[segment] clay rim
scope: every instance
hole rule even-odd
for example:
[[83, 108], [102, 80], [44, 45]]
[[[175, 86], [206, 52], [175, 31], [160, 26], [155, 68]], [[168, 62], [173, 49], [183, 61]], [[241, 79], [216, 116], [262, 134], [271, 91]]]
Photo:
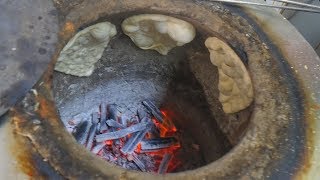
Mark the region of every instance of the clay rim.
[[[245, 140], [242, 140], [233, 150], [226, 155], [220, 159], [210, 164], [195, 170], [192, 170], [174, 174], [169, 174], [164, 177], [179, 178], [187, 177], [191, 175], [191, 177], [204, 177], [208, 176], [215, 177], [225, 177], [229, 175], [233, 174], [237, 172], [239, 173], [242, 172], [243, 168], [248, 172], [250, 172], [250, 168], [244, 166], [248, 166], [244, 163], [243, 165], [239, 165], [236, 161], [240, 163], [245, 161], [240, 160], [245, 157], [242, 157], [238, 159], [240, 154], [248, 154], [244, 151], [251, 149], [250, 144], [254, 143], [251, 140], [250, 143], [245, 144]], [[126, 170], [121, 169], [119, 173], [123, 175], [125, 174], [125, 177], [132, 178], [136, 177], [137, 179], [138, 177], [141, 173], [125, 171]], [[42, 90], [39, 88], [39, 93], [44, 93], [45, 97], [49, 97], [49, 101], [52, 101], [52, 97], [45, 93], [50, 93], [50, 89]], [[283, 65], [284, 69], [281, 69], [282, 73], [288, 73], [292, 75], [293, 78], [295, 76], [289, 71], [287, 71], [288, 65], [284, 61], [282, 65]], [[182, 3], [178, 4], [179, 1], [176, 1], [176, 4], [173, 6], [180, 7], [192, 6], [192, 3]], [[66, 139], [66, 141], [74, 142], [68, 134], [61, 132], [61, 134], [59, 133], [62, 137]], [[163, 6], [172, 3], [174, 1], [163, 1], [159, 2], [159, 7], [156, 8], [161, 9], [161, 3], [164, 3], [162, 7], [165, 11], [168, 10], [163, 7]], [[250, 133], [255, 133], [251, 130], [254, 129], [257, 124], [252, 124], [251, 122], [251, 127], [246, 136], [246, 137], [250, 136]], [[297, 105], [302, 104], [301, 100], [302, 99], [298, 97], [295, 101], [294, 106], [297, 107]], [[61, 123], [59, 124], [54, 123], [53, 129], [60, 128], [62, 129]], [[49, 127], [44, 127], [45, 129], [48, 128], [53, 125], [52, 122], [46, 122], [49, 120], [43, 120], [44, 124], [48, 123]], [[300, 122], [303, 121], [303, 112], [302, 111], [299, 118], [295, 120]], [[85, 154], [88, 154], [83, 159], [84, 161], [88, 160], [93, 157], [91, 157], [86, 151]], [[152, 6], [154, 5], [149, 2], [145, 2], [144, 7]], [[55, 114], [53, 118], [53, 119], [58, 117], [57, 116], [55, 112], [56, 110], [51, 108], [51, 112]], [[299, 96], [300, 94], [299, 90], [296, 92], [292, 92], [294, 93], [290, 95], [297, 95]], [[295, 79], [291, 79], [291, 83], [293, 83], [297, 84], [296, 80]], [[182, 12], [180, 13], [177, 14], [188, 16], [189, 15]], [[80, 26], [80, 23], [78, 23], [74, 22], [75, 26], [75, 27]], [[60, 165], [55, 163], [56, 162], [52, 162], [52, 166]], [[255, 120], [254, 116], [251, 121], [260, 123], [259, 122]], [[56, 167], [57, 170], [61, 172], [61, 167]], [[69, 148], [62, 148], [65, 150], [72, 150]], [[258, 111], [256, 107], [255, 110], [254, 115]], [[45, 81], [50, 85], [50, 81], [49, 80]], [[139, 4], [137, 4], [137, 10], [139, 10]], [[270, 42], [266, 42], [267, 44], [272, 46]], [[253, 161], [255, 161], [255, 157], [251, 157]], [[105, 172], [109, 170], [105, 169], [101, 172]], [[109, 173], [101, 173], [104, 174], [110, 174], [106, 176], [112, 175]], [[115, 169], [114, 170], [118, 169], [119, 171], [119, 168], [111, 167]], [[126, 1], [129, 5], [131, 1]], [[298, 87], [303, 87], [300, 83]], [[256, 95], [258, 96], [262, 96], [265, 94], [259, 94], [261, 95]], [[41, 154], [44, 156], [43, 152], [41, 153], [41, 150], [39, 150]], [[225, 167], [229, 167], [228, 172]], [[94, 18], [92, 19], [97, 19], [97, 17], [93, 16]], [[284, 103], [291, 105], [290, 103], [286, 102]], [[171, 13], [175, 13], [175, 11], [171, 11]], [[238, 168], [234, 167], [238, 164]], [[146, 173], [144, 177], [145, 178], [147, 178]], [[125, 8], [123, 8], [122, 11], [125, 11]], [[80, 16], [79, 19], [83, 18], [85, 18]], [[74, 147], [74, 144], [69, 145]], [[70, 173], [69, 175], [73, 176], [71, 172]], [[71, 33], [67, 36], [69, 36], [73, 33]], [[36, 144], [36, 142], [38, 140], [34, 140]], [[98, 161], [96, 159], [96, 157], [94, 161]], [[133, 10], [132, 7], [129, 9]], [[69, 38], [65, 38], [64, 41], [67, 39]], [[50, 69], [50, 70], [52, 73], [52, 69]], [[62, 166], [63, 166], [63, 164], [59, 164]], [[260, 31], [261, 34], [263, 32], [261, 31]], [[270, 169], [271, 173], [273, 172]], [[112, 8], [112, 4], [111, 2], [111, 6]], [[198, 7], [198, 9], [202, 9], [200, 8]], [[279, 57], [276, 59], [280, 59]], [[248, 58], [249, 60], [250, 62], [250, 58]], [[298, 117], [294, 117], [292, 118], [296, 118]], [[124, 6], [127, 8], [129, 7]], [[209, 12], [206, 13], [210, 13], [210, 10]], [[69, 14], [71, 16], [72, 16], [72, 12], [71, 15]], [[306, 65], [308, 62], [307, 60]], [[115, 175], [114, 173], [111, 174]], [[270, 12], [273, 13], [275, 12]], [[44, 78], [46, 77], [45, 75]], [[256, 84], [255, 82], [253, 83]], [[43, 92], [40, 91], [45, 91]], [[302, 137], [303, 139], [303, 134]], [[71, 152], [73, 151], [68, 151]], [[255, 168], [254, 166], [253, 169]], [[66, 177], [68, 176], [67, 174]], [[259, 33], [259, 29], [258, 32]]]

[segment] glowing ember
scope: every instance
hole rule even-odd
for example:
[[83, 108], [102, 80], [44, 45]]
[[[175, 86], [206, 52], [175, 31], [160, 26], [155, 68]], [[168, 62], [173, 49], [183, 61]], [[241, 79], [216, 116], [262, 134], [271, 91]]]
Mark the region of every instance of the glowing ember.
[[[86, 121], [85, 125], [90, 123], [89, 127], [83, 127], [84, 121], [80, 122], [73, 131], [73, 135], [85, 146], [95, 154], [108, 161], [124, 168], [150, 172], [155, 172], [161, 174], [175, 170], [181, 163], [175, 156], [175, 154], [180, 147], [180, 143], [175, 136], [177, 129], [165, 110], [160, 110], [150, 101], [147, 100], [142, 102], [147, 111], [145, 110], [139, 109], [137, 113], [133, 114], [130, 120], [123, 117], [121, 113], [117, 108], [118, 105], [102, 103], [99, 109], [99, 113], [94, 113], [91, 122]], [[86, 131], [77, 128], [77, 127], [81, 127]], [[98, 121], [95, 119], [98, 114]], [[92, 143], [92, 138], [94, 139]]]

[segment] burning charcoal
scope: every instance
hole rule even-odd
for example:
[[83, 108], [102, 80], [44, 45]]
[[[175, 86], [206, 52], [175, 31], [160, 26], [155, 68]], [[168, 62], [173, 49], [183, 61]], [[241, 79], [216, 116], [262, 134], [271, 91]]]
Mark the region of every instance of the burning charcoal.
[[163, 116], [161, 112], [151, 101], [147, 100], [143, 101], [142, 103], [151, 113], [156, 119], [158, 121], [161, 123], [163, 122]]
[[[150, 123], [152, 124], [149, 131], [150, 131], [150, 132], [153, 136], [158, 137], [160, 136], [160, 134], [159, 130], [154, 123]], [[142, 122], [152, 122], [152, 120], [148, 117], [150, 116], [147, 116], [140, 121]]]
[[133, 160], [133, 162], [138, 166], [141, 171], [145, 172], [146, 170], [144, 163], [141, 161], [135, 153], [132, 154]]
[[120, 116], [118, 119], [119, 123], [125, 126], [126, 128], [127, 124], [127, 120], [129, 120], [125, 117]]
[[160, 136], [160, 134], [159, 130], [156, 126], [152, 121], [149, 116], [147, 116], [140, 121], [142, 122], [151, 122], [151, 128], [150, 126], [149, 131], [153, 136], [158, 137]]
[[95, 154], [97, 154], [107, 145], [103, 142], [99, 143], [98, 143], [92, 148], [92, 152]]
[[122, 158], [120, 157], [119, 156], [116, 160], [116, 164], [119, 166], [122, 166], [123, 162]]
[[120, 145], [121, 147], [122, 143], [120, 140], [116, 139], [115, 141], [114, 139], [114, 144], [119, 147], [116, 148], [118, 148], [118, 150]]
[[124, 129], [122, 129], [118, 131], [110, 132], [102, 134], [96, 136], [96, 140], [97, 142], [101, 142], [107, 140], [118, 139], [126, 136], [130, 134], [135, 132], [144, 130], [145, 129], [149, 126], [150, 126], [150, 123], [138, 123], [140, 124], [136, 124]]
[[141, 150], [156, 150], [166, 148], [177, 145], [180, 143], [173, 137], [167, 137], [165, 138], [158, 138], [146, 140], [141, 141]]
[[129, 169], [138, 171], [140, 169], [136, 166], [138, 165], [134, 165], [136, 164], [134, 163], [129, 162], [127, 165], [128, 170]]
[[124, 154], [132, 154], [136, 148], [137, 146], [144, 137], [148, 131], [148, 129], [146, 129], [144, 130], [133, 134], [132, 136], [121, 149], [121, 152]]
[[139, 118], [136, 116], [132, 116], [134, 117], [129, 117], [131, 118], [127, 119], [127, 124], [135, 124], [140, 122]]
[[105, 124], [105, 123], [107, 119], [107, 106], [105, 102], [104, 102], [102, 103], [101, 103], [100, 107], [100, 111], [101, 115], [100, 116], [100, 122], [101, 124]]
[[[153, 103], [148, 100], [141, 102], [143, 103], [137, 107], [135, 106], [121, 110], [116, 104], [110, 104], [102, 103], [100, 106], [100, 113], [96, 113], [92, 114], [92, 122], [87, 120], [84, 121], [77, 125], [73, 133], [78, 142], [84, 145], [95, 154], [109, 162], [124, 168], [135, 170], [140, 170], [144, 172], [157, 172], [162, 174], [172, 170], [170, 165], [170, 169], [168, 169], [169, 163], [171, 161], [176, 161], [171, 158], [171, 154], [162, 155], [166, 153], [172, 153], [179, 143], [174, 137], [168, 137], [168, 132], [172, 134], [175, 133], [175, 127], [170, 125], [169, 119], [164, 112], [160, 111]], [[167, 135], [163, 136], [159, 136], [162, 131]], [[156, 121], [151, 120], [151, 116], [155, 117]], [[76, 123], [71, 122], [71, 125], [75, 126]], [[136, 154], [135, 150], [139, 150], [139, 154]], [[150, 153], [143, 153], [145, 152], [152, 152]]]
[[150, 156], [145, 154], [140, 154], [140, 156], [139, 156], [141, 161], [144, 163], [146, 168], [148, 172], [154, 172], [155, 170], [155, 162], [153, 158], [153, 157]]
[[[118, 109], [116, 104], [109, 104], [107, 107], [109, 118], [121, 123], [126, 124], [125, 122], [122, 122], [121, 114]], [[110, 130], [112, 132], [116, 131], [116, 127], [111, 127]], [[118, 140], [115, 141], [118, 142]]]
[[141, 120], [142, 123], [149, 122], [151, 124], [153, 124], [151, 119], [147, 116], [142, 119]]
[[108, 151], [104, 149], [102, 151], [102, 157], [112, 163], [115, 163], [116, 159], [116, 157], [112, 154], [113, 153]]
[[107, 107], [108, 111], [109, 119], [112, 119], [118, 122], [122, 122], [120, 121], [121, 117], [121, 114], [117, 108], [117, 105], [115, 104], [109, 104]]
[[[121, 152], [124, 154], [132, 154], [136, 148], [137, 146], [140, 142], [145, 136], [146, 134], [150, 129], [151, 128], [148, 128], [144, 130], [139, 132], [134, 133], [132, 136], [121, 149]], [[146, 117], [141, 120], [142, 123], [146, 122], [150, 122], [152, 121], [148, 118]]]
[[170, 154], [166, 153], [163, 158], [159, 166], [158, 170], [158, 174], [165, 174], [167, 172], [168, 166], [172, 157], [172, 154]]
[[150, 132], [152, 136], [150, 137], [160, 137], [160, 132], [158, 128], [154, 125], [153, 125], [150, 130]]
[[140, 121], [146, 117], [148, 117], [148, 113], [146, 112], [144, 108], [140, 107], [137, 111], [137, 115], [138, 115]]
[[109, 129], [106, 123], [104, 124], [100, 124], [100, 133], [104, 133], [103, 132], [108, 130]]
[[154, 158], [146, 154], [142, 153], [142, 154], [140, 153], [135, 155], [137, 155], [137, 156], [144, 165], [147, 172], [155, 172], [155, 161], [152, 159]]
[[86, 146], [88, 150], [91, 150], [93, 143], [94, 138], [96, 134], [98, 121], [99, 121], [98, 118], [99, 114], [98, 116], [98, 113], [93, 113], [92, 116], [92, 124], [90, 130], [89, 136], [88, 139], [87, 146]]
[[[121, 116], [120, 120], [119, 118], [120, 121], [119, 121], [122, 125], [126, 127], [127, 125], [128, 127], [128, 124], [131, 120], [130, 121], [131, 117], [130, 117], [126, 114], [122, 113]], [[140, 122], [138, 121], [136, 122], [134, 123], [136, 123]]]
[[125, 126], [124, 125], [117, 122], [117, 121], [110, 119], [112, 120], [107, 120], [106, 122], [108, 126], [116, 128], [121, 128], [122, 129], [127, 127]]
[[100, 122], [98, 122], [96, 128], [96, 132], [94, 133], [99, 134], [100, 134], [101, 125]]
[[73, 133], [73, 135], [79, 144], [85, 145], [86, 144], [90, 129], [90, 124], [87, 120], [83, 121], [78, 125]]

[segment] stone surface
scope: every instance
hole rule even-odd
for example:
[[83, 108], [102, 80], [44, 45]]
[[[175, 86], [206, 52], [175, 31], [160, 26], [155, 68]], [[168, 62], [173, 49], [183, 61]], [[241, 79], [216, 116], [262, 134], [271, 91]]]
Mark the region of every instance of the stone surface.
[[163, 15], [157, 14], [142, 14], [127, 18], [122, 24], [122, 28], [125, 34], [129, 36], [136, 45], [142, 49], [152, 49], [158, 51], [160, 54], [165, 55], [173, 48], [177, 46], [181, 46], [192, 41], [196, 34], [195, 29], [191, 24], [185, 21], [175, 18]]
[[1, 33], [0, 42], [0, 115], [2, 115], [28, 92], [37, 81], [46, 69], [55, 52], [58, 39], [58, 20], [57, 11], [52, 1], [32, 0], [27, 0], [23, 1], [17, 0], [0, 0], [0, 35]]
[[108, 44], [111, 38], [117, 34], [116, 29], [114, 25], [108, 22], [102, 22], [104, 23], [99, 23], [86, 28], [75, 35], [66, 45], [61, 52], [55, 67], [55, 70], [68, 74], [76, 76], [90, 76], [95, 68], [95, 64], [101, 57], [105, 48]]
[[219, 95], [219, 100], [222, 104], [224, 112], [227, 113], [235, 113], [246, 108], [250, 105], [254, 98], [253, 91], [252, 83], [248, 72], [246, 68], [241, 60], [231, 47], [221, 40], [215, 37], [211, 37], [206, 40], [205, 44], [210, 52], [210, 59], [213, 64], [218, 67], [219, 78], [219, 82], [218, 86], [220, 94]]

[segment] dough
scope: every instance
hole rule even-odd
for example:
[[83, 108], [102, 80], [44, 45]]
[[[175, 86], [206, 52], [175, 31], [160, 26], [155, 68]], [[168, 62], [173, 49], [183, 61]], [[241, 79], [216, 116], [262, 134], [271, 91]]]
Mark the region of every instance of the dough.
[[88, 27], [81, 31], [76, 34], [66, 45], [61, 52], [54, 69], [61, 72], [72, 75], [81, 77], [86, 76], [90, 76], [93, 72], [95, 67], [95, 63], [100, 59], [102, 55], [104, 50], [107, 46], [111, 38], [117, 34], [116, 29], [114, 25], [108, 22], [103, 22]]
[[122, 24], [122, 28], [124, 33], [129, 36], [132, 40], [139, 48], [144, 49], [152, 49], [158, 51], [160, 54], [165, 55], [173, 48], [177, 46], [181, 46], [192, 41], [196, 34], [195, 29], [191, 24], [187, 22], [173, 17], [157, 14], [143, 14], [130, 17], [124, 20]]
[[248, 107], [252, 102], [254, 97], [252, 84], [251, 79], [247, 70], [243, 63], [239, 57], [234, 51], [231, 47], [221, 40], [215, 37], [209, 37], [205, 42], [206, 46], [210, 52], [210, 59], [213, 65], [217, 66], [219, 75], [219, 82], [218, 86], [219, 90], [219, 100], [222, 104], [223, 109], [225, 113], [235, 113], [244, 109]]

